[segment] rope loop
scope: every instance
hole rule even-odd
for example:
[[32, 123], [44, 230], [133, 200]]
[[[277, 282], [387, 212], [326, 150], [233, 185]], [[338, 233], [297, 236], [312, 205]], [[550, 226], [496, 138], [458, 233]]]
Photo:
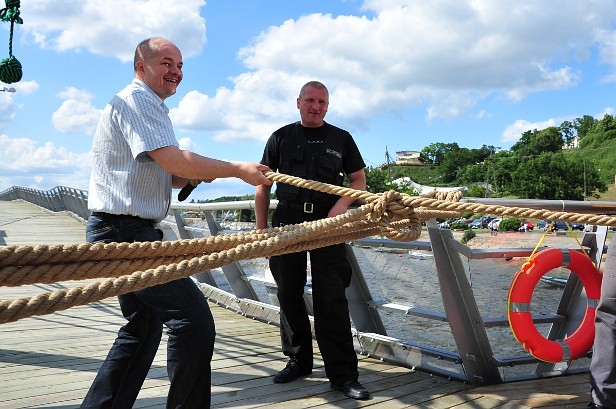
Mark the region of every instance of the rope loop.
[[20, 81], [22, 77], [22, 65], [13, 55], [12, 49], [14, 24], [23, 24], [23, 20], [20, 16], [20, 0], [5, 0], [6, 7], [0, 10], [0, 20], [10, 22], [11, 24], [9, 38], [9, 57], [0, 61], [0, 80], [4, 83], [9, 84]]
[[15, 23], [19, 24], [23, 24], [23, 20], [20, 16], [20, 9], [19, 11], [20, 4], [20, 0], [6, 0], [6, 7], [0, 10], [0, 20], [7, 22]]

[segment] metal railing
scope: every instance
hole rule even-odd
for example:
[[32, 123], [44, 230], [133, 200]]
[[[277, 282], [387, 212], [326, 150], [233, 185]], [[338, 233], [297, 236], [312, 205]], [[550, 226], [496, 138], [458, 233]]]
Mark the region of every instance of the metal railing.
[[87, 191], [61, 186], [45, 191], [29, 188], [14, 186], [0, 193], [0, 200], [7, 201], [20, 199], [26, 201], [55, 212], [64, 211], [68, 211], [85, 220], [90, 215], [87, 206]]
[[[506, 304], [506, 289], [512, 278], [511, 274], [501, 272], [494, 265], [511, 268], [511, 259], [519, 265], [533, 252], [533, 248], [474, 249], [456, 239], [452, 230], [442, 229], [432, 220], [426, 224], [429, 241], [397, 242], [375, 238], [357, 240], [346, 245], [354, 274], [347, 295], [357, 350], [360, 354], [477, 385], [487, 385], [588, 371], [589, 360], [587, 356], [573, 362], [545, 363], [523, 351], [511, 333], [506, 315], [491, 315], [495, 303]], [[244, 316], [279, 326], [280, 322], [275, 283], [267, 273], [267, 260], [245, 261], [195, 275], [205, 296], [212, 302], [222, 305]], [[189, 204], [172, 203], [170, 216], [161, 224], [166, 240], [189, 239], [216, 235], [253, 227], [251, 223], [242, 224], [230, 217], [230, 211], [255, 209], [253, 200], [221, 203]], [[563, 290], [543, 289], [557, 305], [554, 313], [533, 314], [533, 320], [549, 340], [561, 340], [577, 328], [585, 312], [586, 298], [582, 283], [575, 274], [568, 274]], [[81, 190], [59, 187], [47, 192], [15, 187], [0, 193], [0, 200], [22, 199], [54, 211], [70, 211], [87, 219], [87, 193]], [[611, 214], [616, 212], [615, 203], [604, 202], [521, 201], [497, 201], [499, 205], [533, 207], [560, 211], [565, 209], [588, 213]], [[595, 231], [583, 233], [581, 244], [599, 269], [606, 248], [607, 228], [600, 226]], [[312, 311], [311, 287], [308, 283], [304, 298], [308, 311]], [[198, 214], [198, 218], [186, 219], [187, 213]], [[392, 276], [388, 270], [403, 271]], [[270, 208], [275, 208], [277, 202], [273, 200]]]

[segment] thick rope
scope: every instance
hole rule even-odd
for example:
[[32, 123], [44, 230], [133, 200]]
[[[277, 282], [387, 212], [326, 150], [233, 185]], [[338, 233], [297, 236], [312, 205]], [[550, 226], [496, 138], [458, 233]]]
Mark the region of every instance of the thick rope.
[[22, 65], [13, 55], [13, 33], [15, 24], [23, 24], [23, 20], [20, 16], [20, 0], [5, 0], [6, 7], [0, 10], [0, 20], [10, 22], [9, 47], [9, 57], [0, 61], [0, 80], [4, 83], [9, 84], [20, 81], [22, 77]]
[[153, 286], [242, 260], [291, 253], [346, 242], [373, 235], [382, 235], [396, 241], [411, 241], [421, 236], [421, 222], [437, 217], [449, 218], [459, 216], [465, 211], [531, 218], [572, 221], [611, 226], [616, 225], [616, 218], [611, 217], [458, 202], [461, 193], [448, 193], [432, 192], [427, 196], [414, 197], [393, 191], [377, 194], [316, 182], [268, 171], [265, 175], [273, 181], [353, 198], [365, 204], [342, 215], [296, 225], [198, 239], [161, 242], [115, 243], [87, 243], [72, 245], [13, 246], [0, 248], [0, 286], [14, 286], [30, 284], [89, 279], [106, 279], [89, 285], [39, 294], [35, 297], [0, 301], [0, 323], [9, 322], [36, 315], [43, 315]]

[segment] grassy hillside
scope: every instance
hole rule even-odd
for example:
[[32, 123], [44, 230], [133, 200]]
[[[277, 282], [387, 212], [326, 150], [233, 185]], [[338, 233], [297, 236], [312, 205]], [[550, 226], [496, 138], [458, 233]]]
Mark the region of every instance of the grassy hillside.
[[602, 194], [600, 198], [598, 199], [594, 199], [592, 200], [605, 201], [612, 201], [616, 202], [616, 185], [612, 184], [608, 186], [608, 191]]

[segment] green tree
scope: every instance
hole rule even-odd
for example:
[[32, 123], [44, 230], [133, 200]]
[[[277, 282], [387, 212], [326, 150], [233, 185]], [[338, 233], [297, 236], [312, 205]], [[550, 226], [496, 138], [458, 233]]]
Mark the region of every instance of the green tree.
[[574, 159], [562, 153], [553, 154], [545, 153], [537, 157], [527, 158], [520, 160], [520, 164], [513, 174], [510, 187], [511, 192], [520, 198], [555, 200], [583, 200], [586, 193], [584, 189], [586, 184], [586, 190], [596, 197], [599, 196], [594, 192], [606, 189], [605, 185], [600, 179], [595, 169], [587, 168], [585, 175], [583, 162]]
[[594, 128], [597, 121], [595, 118], [589, 115], [585, 115], [581, 118], [576, 118], [573, 123], [576, 130], [579, 140], [580, 144], [584, 138], [593, 131], [593, 127]]
[[369, 167], [365, 169], [366, 179], [366, 191], [373, 193], [381, 193], [389, 190], [390, 184], [388, 171], [380, 168]]
[[439, 168], [443, 177], [443, 183], [450, 183], [458, 180], [458, 173], [463, 171], [466, 166], [474, 164], [477, 156], [470, 150], [466, 148], [460, 148], [445, 153], [443, 160]]
[[520, 221], [518, 218], [514, 217], [510, 217], [508, 218], [504, 218], [499, 224], [499, 230], [502, 231], [518, 231], [518, 230], [520, 226]]
[[563, 149], [563, 138], [558, 128], [554, 127], [549, 127], [540, 131], [535, 130], [524, 132], [521, 137], [510, 149], [513, 154], [520, 156], [529, 156], [538, 155], [547, 152], [555, 153]]
[[572, 147], [572, 146], [577, 135], [577, 132], [573, 123], [569, 121], [563, 121], [559, 127], [559, 131], [561, 135], [565, 147]]
[[471, 186], [464, 192], [464, 196], [469, 197], [475, 197], [480, 198], [485, 197], [486, 193], [485, 188], [479, 184], [475, 184]]
[[491, 186], [491, 190], [498, 196], [505, 196], [512, 194], [510, 186], [512, 181], [512, 176], [518, 165], [518, 158], [507, 151], [501, 151], [494, 155], [490, 160], [486, 161], [486, 175], [485, 182]]
[[424, 162], [424, 163], [440, 165], [442, 162], [446, 153], [455, 150], [460, 149], [457, 143], [439, 143], [433, 143], [423, 148], [420, 154], [420, 160]]

